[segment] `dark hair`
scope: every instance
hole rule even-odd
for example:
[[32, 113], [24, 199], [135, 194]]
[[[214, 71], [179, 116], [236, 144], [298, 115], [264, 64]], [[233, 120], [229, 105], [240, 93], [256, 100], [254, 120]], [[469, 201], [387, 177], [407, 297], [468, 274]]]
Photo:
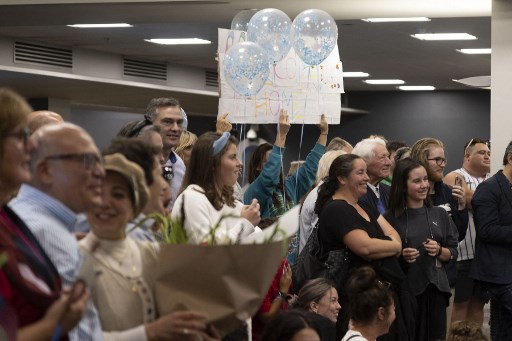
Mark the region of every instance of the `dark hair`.
[[291, 341], [296, 334], [304, 329], [309, 328], [314, 329], [320, 337], [322, 335], [320, 326], [317, 318], [314, 313], [306, 312], [299, 310], [290, 310], [281, 313], [278, 315], [267, 324], [262, 335], [261, 340], [268, 341]]
[[[397, 217], [403, 214], [407, 204], [407, 182], [411, 171], [422, 166], [418, 161], [408, 157], [398, 161], [395, 166], [392, 184], [390, 190], [390, 197], [388, 206], [390, 211]], [[430, 197], [428, 194], [424, 202], [427, 207], [431, 207]]]
[[303, 285], [298, 294], [297, 298], [293, 301], [292, 306], [294, 308], [301, 309], [309, 312], [311, 302], [318, 303], [325, 295], [328, 291], [335, 287], [333, 283], [329, 280], [324, 278], [317, 278], [315, 279], [309, 280]]
[[395, 163], [404, 158], [406, 158], [403, 156], [407, 153], [409, 153], [410, 155], [411, 148], [407, 146], [399, 148], [396, 151], [394, 158]]
[[325, 178], [323, 183], [318, 190], [318, 196], [317, 200], [315, 204], [315, 213], [319, 216], [324, 205], [334, 194], [339, 187], [338, 177], [348, 177], [352, 171], [353, 167], [354, 160], [363, 158], [354, 154], [344, 154], [337, 157], [332, 163], [329, 169], [329, 175]]
[[456, 321], [451, 324], [447, 341], [487, 341], [488, 339], [484, 333], [481, 324], [473, 321]]
[[508, 155], [512, 153], [512, 142], [511, 140], [506, 148], [503, 159], [503, 164], [505, 167], [508, 163]]
[[400, 148], [405, 147], [407, 147], [407, 144], [403, 141], [388, 141], [386, 144], [386, 148], [390, 154], [394, 151], [396, 151]]
[[259, 167], [263, 168], [263, 161], [267, 152], [273, 148], [271, 144], [267, 143], [263, 143], [256, 148], [253, 152], [250, 159], [248, 166], [248, 182], [251, 183], [258, 177], [262, 170], [258, 170]]
[[154, 181], [153, 172], [156, 160], [155, 159], [152, 148], [149, 144], [141, 140], [137, 139], [122, 137], [117, 137], [112, 140], [110, 145], [105, 149], [103, 151], [103, 155], [108, 155], [116, 153], [120, 153], [125, 156], [128, 160], [136, 163], [143, 169], [145, 176], [146, 182], [148, 186], [152, 185]]
[[206, 196], [215, 209], [220, 210], [224, 204], [234, 208], [235, 203], [233, 187], [219, 184], [218, 179], [218, 173], [220, 168], [221, 158], [231, 144], [239, 144], [235, 137], [231, 136], [226, 144], [218, 154], [213, 155], [213, 143], [222, 136], [219, 133], [207, 132], [199, 137], [194, 145], [189, 162], [184, 178], [181, 191], [191, 184], [195, 184], [203, 188]]
[[349, 299], [349, 314], [351, 319], [356, 323], [366, 324], [372, 322], [375, 318], [380, 307], [386, 310], [393, 304], [393, 295], [390, 288], [390, 283], [379, 280], [374, 269], [368, 266], [363, 266], [354, 271], [347, 281], [345, 288]]
[[151, 122], [154, 122], [155, 118], [157, 114], [157, 110], [158, 108], [167, 107], [180, 107], [179, 101], [176, 99], [171, 97], [169, 98], [155, 98], [151, 99], [146, 109], [145, 116], [146, 119]]
[[490, 142], [491, 141], [478, 138], [472, 138], [469, 140], [464, 145], [464, 149], [463, 153], [464, 157], [467, 155], [468, 151], [471, 152], [473, 148], [476, 144], [485, 144], [490, 150]]
[[[263, 143], [256, 148], [252, 154], [248, 166], [248, 182], [251, 183], [259, 176], [264, 166], [263, 162], [267, 152], [273, 149], [272, 145], [268, 143]], [[277, 186], [277, 190], [284, 194], [283, 197], [284, 200], [291, 198], [287, 194], [285, 189], [282, 169], [282, 165], [279, 176], [279, 182]], [[273, 192], [272, 197], [273, 205], [278, 211], [283, 208], [282, 206], [287, 207], [286, 203], [281, 203], [277, 196], [275, 192]]]
[[137, 137], [142, 129], [147, 126], [152, 125], [151, 121], [145, 119], [141, 121], [132, 121], [125, 124], [120, 130], [117, 134], [118, 137], [129, 137], [127, 138]]

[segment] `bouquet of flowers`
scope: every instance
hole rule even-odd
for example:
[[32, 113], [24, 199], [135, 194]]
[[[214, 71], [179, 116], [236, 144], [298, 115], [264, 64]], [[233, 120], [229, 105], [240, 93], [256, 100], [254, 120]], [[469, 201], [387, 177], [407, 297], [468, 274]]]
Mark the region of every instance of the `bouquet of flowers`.
[[[208, 315], [211, 323], [224, 335], [235, 329], [256, 313], [267, 292], [282, 259], [286, 254], [289, 239], [297, 230], [299, 223], [299, 205], [286, 213], [275, 223], [261, 233], [253, 234], [236, 244], [216, 245], [214, 237], [205, 245], [188, 245], [186, 233], [180, 224], [161, 217], [156, 217], [162, 228], [162, 243], [160, 247], [158, 265], [155, 271], [155, 300], [160, 315], [179, 310], [192, 310], [204, 312]], [[211, 229], [218, 228], [218, 224]]]

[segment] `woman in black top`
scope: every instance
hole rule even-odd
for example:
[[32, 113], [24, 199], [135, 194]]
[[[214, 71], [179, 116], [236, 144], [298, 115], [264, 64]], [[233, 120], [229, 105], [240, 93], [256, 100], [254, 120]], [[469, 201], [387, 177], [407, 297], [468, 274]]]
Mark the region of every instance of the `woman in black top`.
[[[369, 178], [366, 171], [366, 164], [362, 158], [352, 154], [346, 154], [338, 157], [334, 160], [329, 170], [329, 176], [325, 178], [323, 183], [319, 190], [315, 211], [319, 217], [318, 239], [322, 249], [322, 256], [327, 258], [327, 252], [347, 248], [350, 252], [350, 268], [354, 269], [366, 265], [371, 265], [383, 281], [390, 282], [398, 296], [398, 300], [402, 301], [401, 283], [405, 277], [396, 259], [400, 255], [402, 242], [396, 230], [376, 211], [366, 211], [358, 205], [359, 198], [366, 193]], [[411, 333], [413, 320], [408, 323], [402, 318], [409, 315], [401, 312], [411, 305], [410, 299], [405, 299], [406, 303], [403, 308], [397, 301], [397, 324], [393, 330], [391, 340], [413, 340]], [[348, 324], [347, 305], [349, 298], [345, 295], [343, 284], [337, 287], [343, 312], [338, 317], [338, 340], [344, 335]]]
[[414, 160], [407, 158], [398, 162], [394, 171], [389, 206], [389, 210], [385, 215], [400, 234], [403, 246], [401, 257], [403, 267], [407, 274], [407, 281], [413, 293], [417, 297], [418, 309], [416, 316], [416, 341], [444, 340], [446, 336], [446, 308], [450, 295], [450, 289], [446, 273], [445, 266], [451, 259], [457, 259], [457, 231], [453, 222], [442, 207], [432, 207], [428, 196], [429, 190], [429, 185], [427, 173], [424, 167]]

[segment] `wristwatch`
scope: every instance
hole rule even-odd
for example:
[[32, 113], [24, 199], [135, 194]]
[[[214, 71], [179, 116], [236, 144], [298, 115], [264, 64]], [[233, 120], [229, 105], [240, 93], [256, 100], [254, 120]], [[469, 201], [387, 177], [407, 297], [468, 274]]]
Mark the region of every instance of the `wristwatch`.
[[287, 296], [287, 295], [280, 291], [278, 291], [276, 297], [276, 299], [279, 299], [286, 300]]

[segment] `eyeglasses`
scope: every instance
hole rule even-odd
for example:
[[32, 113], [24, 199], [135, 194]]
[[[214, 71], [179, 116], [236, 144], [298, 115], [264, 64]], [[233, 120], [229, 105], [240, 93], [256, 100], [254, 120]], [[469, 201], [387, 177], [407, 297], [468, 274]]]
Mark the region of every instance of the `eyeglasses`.
[[65, 160], [79, 162], [83, 162], [86, 170], [90, 170], [95, 168], [98, 164], [102, 165], [103, 161], [101, 157], [94, 153], [72, 153], [68, 154], [53, 155], [45, 157], [46, 160]]
[[487, 145], [487, 146], [490, 150], [490, 141], [476, 138], [473, 138], [465, 145], [464, 150], [464, 155], [468, 154], [467, 153], [467, 149], [471, 146], [475, 145], [479, 143]]
[[428, 161], [435, 161], [435, 163], [439, 166], [441, 166], [444, 162], [445, 166], [447, 163], [447, 159], [442, 157], [438, 157], [434, 158], [427, 158]]
[[173, 172], [173, 168], [170, 166], [162, 166], [162, 175], [164, 178], [165, 179], [170, 182], [173, 178], [174, 174]]
[[25, 145], [27, 145], [30, 134], [30, 132], [28, 128], [26, 127], [14, 132], [4, 135], [7, 137], [12, 137], [20, 141]]

